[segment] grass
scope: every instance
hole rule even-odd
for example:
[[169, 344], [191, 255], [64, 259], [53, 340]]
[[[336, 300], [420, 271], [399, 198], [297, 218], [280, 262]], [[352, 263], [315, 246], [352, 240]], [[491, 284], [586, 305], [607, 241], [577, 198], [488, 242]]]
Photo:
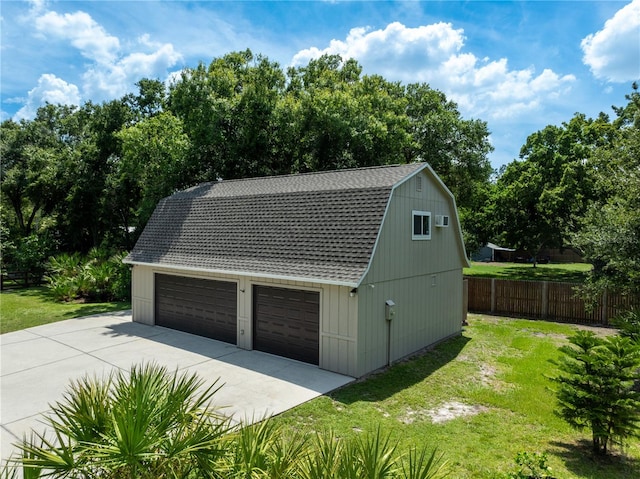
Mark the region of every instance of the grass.
[[[640, 441], [631, 442], [624, 451], [616, 450], [611, 457], [600, 459], [591, 456], [589, 431], [575, 432], [554, 414], [555, 398], [549, 378], [557, 373], [550, 361], [558, 356], [558, 349], [579, 326], [471, 314], [462, 335], [380, 373], [304, 404], [274, 418], [280, 424], [295, 431], [334, 430], [337, 436], [355, 435], [364, 432], [374, 433], [378, 428], [400, 442], [400, 447], [429, 445], [443, 452], [451, 467], [451, 479], [491, 479], [514, 469], [514, 457], [519, 452], [546, 452], [557, 479], [628, 479], [640, 477]], [[1, 331], [6, 332], [79, 316], [128, 309], [130, 303], [110, 303], [90, 304], [54, 302], [43, 287], [1, 293], [0, 297]], [[466, 406], [473, 414], [459, 415], [442, 422], [434, 422], [431, 415], [440, 408], [452, 407], [457, 404]], [[599, 330], [604, 334], [611, 334], [612, 330]]]
[[34, 287], [32, 288], [3, 291], [0, 295], [0, 334], [67, 319], [103, 313], [130, 309], [130, 302], [98, 303], [84, 303], [72, 302], [66, 303], [56, 302], [48, 293], [45, 287]]
[[531, 264], [505, 263], [494, 263], [472, 262], [471, 268], [465, 268], [463, 272], [467, 276], [487, 277], [492, 278], [516, 280], [531, 280], [581, 283], [585, 281], [588, 273], [593, 266], [587, 263], [549, 264], [538, 264], [535, 269]]
[[[580, 433], [573, 430], [554, 414], [555, 398], [549, 377], [555, 374], [554, 366], [549, 361], [558, 355], [557, 349], [578, 326], [476, 315], [470, 315], [469, 325], [460, 337], [450, 340], [419, 356], [397, 364], [383, 372], [307, 403], [278, 416], [276, 420], [293, 429], [310, 431], [332, 429], [339, 437], [374, 431], [379, 428], [401, 442], [401, 447], [426, 444], [438, 447], [451, 464], [451, 478], [494, 478], [514, 469], [514, 457], [519, 452], [547, 452], [555, 477], [566, 479], [615, 479], [640, 477], [640, 443], [632, 443], [624, 452], [618, 451], [608, 459], [597, 459], [591, 456], [589, 430]], [[466, 406], [475, 413], [442, 422], [434, 422], [430, 414], [441, 408], [458, 404]]]

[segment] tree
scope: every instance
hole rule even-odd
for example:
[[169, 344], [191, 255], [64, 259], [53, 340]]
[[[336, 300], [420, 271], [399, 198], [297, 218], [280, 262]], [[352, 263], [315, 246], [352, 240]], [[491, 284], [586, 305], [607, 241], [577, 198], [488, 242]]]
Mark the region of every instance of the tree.
[[563, 354], [558, 363], [561, 374], [553, 380], [559, 385], [557, 392], [558, 414], [573, 427], [579, 430], [587, 428], [591, 430], [593, 451], [597, 454], [606, 454], [610, 444], [617, 442], [621, 443], [628, 438], [640, 437], [640, 392], [634, 390], [634, 381], [640, 380], [640, 345], [634, 343], [628, 338], [615, 336], [604, 339], [597, 337], [592, 331], [580, 331], [569, 339], [570, 345], [560, 347]]
[[159, 200], [184, 187], [190, 182], [190, 178], [184, 176], [184, 166], [190, 146], [189, 140], [183, 129], [183, 123], [169, 112], [163, 112], [120, 131], [117, 136], [122, 142], [122, 157], [117, 166], [117, 186], [130, 195], [133, 200], [130, 207], [135, 208], [135, 225], [140, 232], [153, 212]]
[[489, 242], [493, 240], [496, 220], [495, 205], [495, 198], [497, 194], [497, 188], [495, 183], [489, 183], [483, 184], [478, 181], [475, 185], [475, 191], [471, 198], [468, 198], [466, 203], [462, 206], [458, 205], [458, 212], [460, 219], [465, 247], [468, 254], [478, 250]]
[[443, 92], [431, 89], [427, 84], [410, 84], [406, 87], [407, 115], [411, 124], [410, 129], [413, 141], [412, 148], [405, 151], [406, 161], [412, 161], [417, 158], [430, 164], [443, 181], [454, 194], [458, 205], [465, 207], [473, 207], [480, 190], [488, 183], [493, 170], [487, 156], [493, 149], [489, 141], [489, 133], [486, 122], [478, 120], [466, 120], [462, 118], [455, 103], [447, 99]]
[[79, 251], [86, 252], [97, 246], [112, 246], [102, 242], [114, 242], [113, 246], [122, 247], [125, 242], [120, 239], [123, 231], [118, 215], [121, 211], [119, 205], [109, 200], [109, 182], [121, 152], [120, 140], [117, 135], [118, 131], [133, 120], [133, 114], [127, 105], [121, 99], [98, 105], [88, 102], [63, 121], [63, 139], [69, 151], [59, 166], [64, 171], [65, 187], [65, 198], [56, 205], [56, 215], [57, 229], [62, 242], [62, 249], [66, 251]]
[[380, 165], [407, 162], [404, 153], [411, 141], [403, 87], [398, 83], [388, 82], [379, 76], [361, 76], [362, 67], [353, 59], [343, 61], [339, 55], [325, 55], [317, 59], [311, 60], [307, 66], [289, 70], [289, 92], [299, 103], [298, 133], [299, 137], [294, 166], [295, 171], [315, 171]]
[[492, 171], [486, 158], [490, 148], [485, 122], [462, 119], [455, 105], [441, 93], [423, 84], [405, 86], [376, 75], [363, 75], [358, 61], [330, 54], [310, 61], [308, 65], [283, 71], [278, 64], [247, 50], [231, 53], [183, 71], [180, 78], [167, 89], [161, 81], [145, 78], [136, 83], [139, 91], [103, 104], [86, 103], [78, 108], [51, 104], [40, 109], [34, 121], [3, 122], [1, 136], [2, 219], [12, 240], [48, 228], [62, 251], [86, 252], [95, 247], [131, 248], [157, 201], [172, 191], [205, 181], [423, 161], [428, 161], [456, 196], [467, 238], [477, 243], [485, 228], [474, 213], [486, 203], [488, 179]]
[[573, 242], [581, 251], [585, 259], [595, 266], [582, 290], [583, 296], [595, 302], [607, 290], [630, 294], [640, 292], [640, 95], [636, 84], [632, 92], [628, 97], [629, 103], [625, 108], [617, 108], [618, 117], [615, 121], [620, 130], [611, 144], [602, 145], [595, 151], [595, 186], [598, 197], [589, 208], [581, 222], [579, 231], [573, 236]]
[[602, 113], [597, 119], [587, 119], [583, 114], [576, 114], [572, 120], [559, 127], [550, 125], [528, 137], [520, 153], [520, 161], [515, 161], [507, 165], [498, 178], [495, 208], [498, 232], [505, 243], [528, 252], [536, 260], [541, 248], [562, 248], [570, 245], [572, 235], [577, 229], [591, 201], [595, 198], [593, 154], [596, 148], [611, 144], [615, 136], [616, 127], [610, 123], [608, 117]]
[[167, 102], [167, 92], [164, 83], [159, 80], [145, 78], [136, 83], [139, 90], [138, 95], [128, 94], [123, 99], [123, 104], [127, 105], [129, 110], [135, 113], [138, 120], [151, 117], [163, 111]]
[[463, 120], [454, 103], [448, 101], [444, 95], [424, 85], [404, 86], [397, 82], [390, 82], [378, 75], [362, 75], [362, 68], [354, 58], [345, 60], [338, 55], [324, 55], [300, 67], [288, 69], [285, 76], [278, 64], [248, 51], [234, 52], [213, 60], [209, 65], [185, 70], [179, 80], [171, 86], [167, 108], [182, 121], [191, 146], [186, 165], [194, 182], [198, 181], [403, 163], [414, 161], [428, 161], [454, 193], [462, 206], [474, 204], [479, 185], [487, 184], [492, 171], [486, 155], [491, 150], [486, 123], [476, 120]]
[[404, 154], [407, 162], [417, 158], [428, 163], [434, 170], [455, 196], [467, 251], [474, 251], [490, 240], [494, 216], [486, 213], [491, 209], [492, 188], [490, 177], [494, 173], [487, 155], [493, 149], [489, 141], [489, 133], [486, 122], [474, 119], [468, 120], [462, 118], [455, 103], [447, 99], [442, 92], [432, 89], [426, 84], [407, 84], [405, 97], [407, 101], [407, 114], [410, 124], [409, 130], [412, 140]]
[[274, 113], [284, 88], [285, 80], [284, 75], [278, 65], [261, 56], [255, 57], [249, 49], [242, 52], [234, 52], [213, 60], [208, 67], [201, 63], [197, 68], [184, 70], [180, 80], [171, 86], [168, 104], [168, 109], [182, 121], [191, 146], [186, 166], [193, 182], [266, 175], [290, 170], [287, 164], [283, 164], [275, 147], [278, 134], [275, 125]]
[[74, 107], [59, 107], [48, 105], [38, 110], [36, 118], [32, 121], [22, 121], [18, 123], [8, 120], [1, 124], [0, 151], [2, 159], [0, 173], [2, 198], [9, 204], [12, 214], [10, 218], [3, 212], [4, 219], [9, 219], [8, 223], [21, 236], [28, 236], [34, 232], [35, 222], [51, 213], [64, 194], [63, 181], [63, 173], [60, 166], [69, 150], [62, 140], [62, 122], [74, 113]]

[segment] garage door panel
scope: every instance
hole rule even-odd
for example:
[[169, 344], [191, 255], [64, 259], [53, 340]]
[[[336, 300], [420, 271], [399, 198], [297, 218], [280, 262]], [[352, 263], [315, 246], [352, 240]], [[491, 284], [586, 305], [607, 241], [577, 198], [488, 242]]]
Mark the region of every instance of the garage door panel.
[[299, 290], [261, 286], [254, 286], [254, 348], [263, 351], [314, 364], [319, 364], [319, 293]]
[[156, 274], [156, 324], [167, 327], [235, 344], [237, 340], [237, 284], [230, 282]]

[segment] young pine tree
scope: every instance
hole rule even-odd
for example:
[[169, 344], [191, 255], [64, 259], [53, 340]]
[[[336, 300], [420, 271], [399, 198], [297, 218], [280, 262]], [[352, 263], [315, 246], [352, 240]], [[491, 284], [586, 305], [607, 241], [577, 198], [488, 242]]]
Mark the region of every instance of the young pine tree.
[[597, 454], [606, 454], [610, 443], [623, 443], [626, 438], [640, 437], [640, 393], [634, 390], [634, 381], [640, 377], [640, 345], [634, 343], [628, 338], [614, 336], [604, 339], [588, 331], [581, 331], [569, 338], [570, 344], [559, 348], [564, 354], [557, 363], [561, 372], [554, 380], [559, 386], [557, 392], [558, 408], [557, 413], [573, 427], [579, 430], [589, 428], [592, 433], [593, 451]]

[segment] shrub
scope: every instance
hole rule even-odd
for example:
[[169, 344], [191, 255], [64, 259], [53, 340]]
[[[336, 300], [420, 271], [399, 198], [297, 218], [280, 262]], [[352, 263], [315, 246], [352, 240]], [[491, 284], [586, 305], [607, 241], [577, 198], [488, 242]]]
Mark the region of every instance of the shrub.
[[613, 324], [620, 329], [620, 334], [621, 336], [630, 338], [634, 343], [640, 344], [640, 307], [632, 307], [620, 314], [613, 320]]
[[515, 461], [518, 467], [517, 471], [508, 474], [506, 479], [553, 479], [551, 468], [547, 465], [547, 457], [546, 453], [539, 454], [535, 453], [521, 452], [516, 455]]
[[17, 271], [26, 273], [30, 278], [34, 279], [36, 283], [40, 282], [46, 270], [47, 257], [50, 255], [53, 248], [53, 244], [50, 238], [47, 234], [35, 234], [12, 241], [3, 239], [2, 250], [2, 269], [8, 271]]
[[155, 365], [133, 366], [129, 372], [120, 371], [113, 373], [103, 380], [87, 377], [72, 383], [62, 401], [52, 406], [52, 413], [45, 417], [45, 422], [53, 431], [53, 439], [34, 433], [30, 440], [25, 440], [19, 445], [23, 456], [16, 462], [21, 464], [26, 477], [91, 477], [114, 478], [211, 477], [225, 454], [224, 437], [231, 429], [230, 423], [210, 406], [210, 400], [218, 389], [215, 384], [207, 387], [196, 375], [169, 373], [166, 368]]
[[234, 427], [211, 406], [213, 396], [219, 389], [215, 383], [208, 387], [194, 374], [169, 373], [166, 368], [151, 364], [132, 367], [130, 371], [116, 371], [102, 379], [86, 377], [72, 383], [61, 401], [52, 406], [44, 420], [53, 432], [53, 438], [34, 433], [20, 444], [21, 457], [13, 458], [0, 473], [1, 478], [15, 478], [20, 471], [25, 479], [45, 477], [91, 477], [107, 479], [134, 478], [181, 478], [322, 479], [401, 479], [433, 479], [445, 477], [445, 464], [435, 451], [411, 450], [405, 455], [398, 453], [397, 444], [378, 430], [375, 434], [337, 439], [332, 432], [312, 433], [315, 441], [309, 440], [298, 431], [288, 435], [268, 418], [251, 425]]
[[126, 300], [130, 298], [131, 274], [129, 266], [122, 262], [126, 253], [120, 253], [110, 256], [103, 250], [94, 249], [85, 258], [77, 253], [70, 254], [64, 253], [50, 258], [48, 265], [48, 273], [47, 277], [50, 291], [57, 300], [66, 301], [77, 299], [85, 299], [89, 301], [107, 301]]
[[80, 297], [81, 285], [81, 280], [80, 276], [83, 262], [81, 255], [78, 253], [68, 254], [70, 253], [63, 253], [50, 258], [47, 264], [47, 279], [50, 293], [59, 301], [70, 301]]
[[610, 443], [623, 443], [627, 438], [640, 437], [640, 393], [634, 390], [634, 382], [639, 379], [640, 355], [640, 345], [634, 343], [628, 338], [615, 336], [604, 339], [598, 337], [590, 331], [581, 331], [569, 338], [570, 345], [559, 348], [565, 354], [558, 362], [561, 374], [553, 380], [560, 385], [556, 393], [559, 406], [558, 414], [573, 427], [579, 430], [586, 428], [591, 429], [593, 450], [597, 454], [606, 454]]
[[114, 271], [109, 286], [109, 290], [112, 300], [128, 300], [131, 296], [131, 285], [132, 281], [131, 276], [131, 268], [126, 264], [122, 262], [127, 255], [126, 251], [125, 252], [117, 253], [109, 258], [109, 262], [113, 265]]
[[253, 478], [263, 477], [272, 479], [296, 477], [300, 459], [307, 454], [307, 440], [301, 435], [296, 433], [293, 437], [286, 437], [282, 429], [268, 418], [256, 423], [239, 428], [229, 435], [227, 443], [228, 453], [220, 468], [225, 473], [224, 477]]
[[353, 438], [336, 438], [332, 432], [318, 433], [308, 455], [301, 462], [300, 477], [304, 479], [359, 479], [363, 478], [380, 479], [433, 479], [446, 477], [447, 464], [435, 449], [430, 451], [426, 449], [418, 450], [414, 448], [403, 454], [397, 452], [397, 443], [391, 441], [389, 436], [383, 436], [379, 428], [374, 435], [357, 436]]

